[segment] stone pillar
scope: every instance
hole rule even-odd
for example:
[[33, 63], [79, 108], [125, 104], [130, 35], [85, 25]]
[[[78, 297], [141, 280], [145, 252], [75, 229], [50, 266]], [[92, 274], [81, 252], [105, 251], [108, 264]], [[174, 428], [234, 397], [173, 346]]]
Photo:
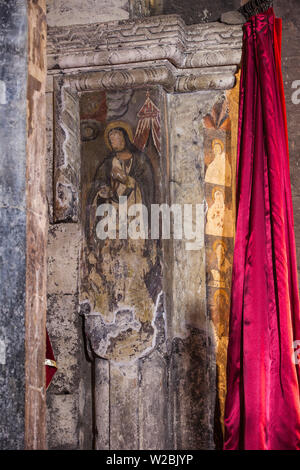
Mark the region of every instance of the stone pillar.
[[0, 434], [0, 449], [42, 449], [45, 445], [45, 330], [46, 304], [46, 245], [47, 219], [45, 189], [45, 123], [46, 37], [45, 0], [29, 1], [8, 0], [0, 2], [2, 39], [1, 58], [0, 107], [3, 114], [1, 125], [2, 162], [0, 204], [1, 237], [0, 324], [0, 408], [1, 421]]
[[[84, 323], [85, 345], [92, 364], [92, 385], [93, 417], [89, 423], [94, 435], [94, 446], [98, 449], [213, 449], [216, 445], [216, 420], [219, 427], [217, 370], [218, 348], [213, 314], [207, 300], [207, 273], [214, 269], [207, 260], [206, 234], [207, 210], [212, 204], [205, 190], [205, 168], [214, 159], [206, 142], [214, 135], [213, 125], [206, 131], [205, 117], [212, 113], [218, 127], [222, 127], [227, 108], [216, 114], [214, 107], [235, 84], [235, 72], [241, 53], [241, 27], [218, 24], [187, 26], [175, 15], [129, 21], [49, 28], [49, 75], [53, 78], [55, 143], [54, 148], [54, 187], [52, 243], [56, 253], [49, 257], [50, 280], [49, 300], [63, 294], [58, 303], [49, 304], [49, 317], [62, 367], [52, 385], [53, 394], [49, 406], [51, 448], [76, 448], [76, 420], [81, 418], [71, 403], [78, 407], [75, 382], [67, 370], [71, 357], [61, 334], [61, 320], [68, 326], [66, 337], [75, 331], [75, 302], [79, 304]], [[196, 237], [176, 239], [171, 227], [170, 239], [133, 240], [129, 237], [103, 240], [98, 235], [100, 219], [98, 208], [108, 198], [116, 211], [122, 211], [114, 192], [124, 189], [135, 202], [178, 204], [182, 211], [185, 203], [193, 206], [191, 231], [196, 230]], [[108, 135], [111, 129], [128, 135], [124, 160], [129, 160], [126, 165], [114, 160]], [[78, 269], [70, 253], [76, 231], [81, 253]], [[90, 385], [83, 371], [89, 367], [83, 360], [80, 372], [85, 398]], [[120, 181], [107, 162], [119, 170], [132, 172]], [[70, 432], [60, 440], [64, 419], [71, 423]], [[67, 305], [65, 295], [77, 293], [74, 306]], [[71, 257], [73, 265], [66, 275], [65, 264]], [[79, 141], [78, 110], [80, 110], [81, 147]], [[231, 160], [229, 144], [227, 158], [220, 167]], [[76, 274], [70, 284], [70, 271]], [[224, 137], [222, 129], [215, 137]], [[79, 364], [72, 356], [73, 366]]]
[[[198, 233], [197, 242], [191, 243], [186, 239], [173, 241], [171, 285], [168, 290], [168, 297], [172, 299], [168, 309], [169, 339], [172, 345], [170, 370], [171, 384], [171, 396], [170, 400], [173, 404], [173, 432], [175, 449], [214, 449], [214, 405], [216, 396], [215, 375], [215, 352], [213, 333], [207, 310], [206, 296], [205, 224], [204, 163], [202, 118], [220, 92], [198, 92], [194, 93], [169, 95], [168, 100], [169, 109], [170, 153], [171, 157], [170, 194], [172, 204], [190, 204], [194, 206], [193, 229], [197, 228]], [[200, 210], [196, 213], [196, 204]]]
[[[167, 371], [165, 320], [162, 285], [162, 272], [163, 258], [159, 239], [134, 239], [129, 236], [123, 239], [102, 240], [96, 236], [98, 219], [94, 209], [99, 197], [97, 193], [102, 184], [95, 175], [107, 163], [102, 161], [109, 150], [107, 129], [122, 128], [130, 138], [133, 155], [131, 162], [136, 179], [130, 175], [130, 182], [136, 184], [134, 192], [130, 191], [127, 201], [128, 212], [137, 202], [147, 207], [150, 222], [151, 204], [161, 204], [166, 182], [164, 176], [167, 156], [164, 150], [164, 137], [165, 121], [164, 116], [165, 92], [159, 87], [141, 88], [122, 91], [81, 94], [82, 157], [86, 164], [82, 168], [81, 186], [83, 238], [80, 277], [80, 301], [81, 311], [85, 319], [85, 331], [91, 358], [94, 362], [95, 378], [95, 443], [97, 449], [165, 449], [168, 441], [168, 395], [166, 391]], [[153, 119], [147, 133], [139, 132], [149, 118], [149, 111]], [[93, 121], [94, 110], [91, 103], [98, 109], [98, 121]], [[118, 202], [113, 207], [121, 214], [122, 209]], [[94, 131], [91, 139], [91, 125]]]
[[27, 217], [26, 240], [26, 366], [25, 447], [29, 449], [45, 449], [46, 424], [45, 417], [46, 410], [45, 369], [45, 354], [46, 306], [47, 260], [46, 252], [47, 242], [48, 220], [46, 196], [46, 99], [45, 95], [46, 77], [46, 9], [45, 0], [28, 0], [28, 73], [27, 96], [27, 157], [26, 180]]
[[1, 125], [0, 132], [1, 151], [0, 214], [1, 241], [0, 252], [1, 265], [0, 296], [0, 449], [22, 449], [24, 445], [25, 395], [25, 299], [26, 253], [26, 126], [27, 42], [27, 12], [26, 3], [21, 0], [0, 0], [1, 50], [0, 65], [1, 69], [0, 96]]

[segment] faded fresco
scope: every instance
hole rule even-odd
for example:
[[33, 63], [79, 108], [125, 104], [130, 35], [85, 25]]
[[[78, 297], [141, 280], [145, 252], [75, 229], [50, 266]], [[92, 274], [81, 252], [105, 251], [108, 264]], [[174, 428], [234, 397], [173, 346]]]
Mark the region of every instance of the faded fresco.
[[207, 292], [207, 299], [209, 314], [215, 334], [215, 347], [217, 374], [217, 400], [215, 414], [215, 422], [222, 423], [218, 433], [217, 423], [215, 440], [217, 447], [222, 447], [222, 434], [226, 389], [226, 371], [230, 308], [230, 296], [235, 226], [234, 195], [236, 152], [237, 95], [238, 85], [230, 93], [220, 95], [212, 107], [211, 111], [203, 118], [204, 130], [205, 187], [205, 194], [207, 205], [205, 232]]
[[[161, 200], [160, 179], [161, 157], [161, 132], [160, 93], [158, 88], [110, 92], [94, 92], [83, 94], [81, 100], [82, 178], [82, 210], [84, 225], [84, 240], [81, 261], [81, 276], [80, 299], [82, 311], [87, 314], [100, 316], [103, 325], [101, 338], [95, 338], [97, 354], [101, 357], [120, 362], [131, 360], [139, 357], [152, 347], [155, 341], [155, 318], [161, 290], [160, 240], [147, 239], [150, 224], [145, 213], [133, 219], [129, 217], [135, 204], [144, 204], [150, 210], [150, 205]], [[98, 209], [102, 204], [109, 204], [110, 209], [105, 213], [105, 224], [101, 225], [104, 220]], [[110, 234], [110, 238], [103, 239], [103, 230]], [[126, 207], [119, 200], [126, 195]], [[128, 220], [123, 217], [127, 210]]]

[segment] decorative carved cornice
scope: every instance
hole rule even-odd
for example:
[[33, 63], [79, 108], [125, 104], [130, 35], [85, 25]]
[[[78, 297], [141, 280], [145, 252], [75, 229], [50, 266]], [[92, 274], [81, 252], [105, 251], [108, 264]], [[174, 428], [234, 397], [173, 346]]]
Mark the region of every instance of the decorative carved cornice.
[[131, 88], [135, 88], [140, 86], [161, 85], [166, 91], [189, 92], [198, 90], [219, 89], [225, 90], [233, 87], [235, 79], [234, 77], [237, 67], [233, 66], [212, 67], [203, 69], [196, 68], [191, 71], [177, 69], [169, 63], [161, 65], [142, 67], [136, 67], [131, 69], [103, 70], [99, 70], [95, 72], [82, 72], [59, 77], [60, 85], [64, 88], [77, 93], [95, 90], [107, 90]]
[[192, 68], [239, 64], [241, 55], [242, 35], [241, 25], [227, 25], [220, 23], [213, 23], [187, 26], [179, 15], [168, 15], [148, 18], [132, 21], [111, 22], [99, 24], [77, 25], [62, 27], [48, 28], [48, 68], [54, 72], [59, 70], [76, 69], [114, 65], [131, 64], [159, 60], [167, 60], [177, 68]]
[[96, 90], [108, 90], [130, 88], [134, 88], [145, 85], [161, 85], [169, 91], [174, 90], [176, 79], [170, 67], [164, 66], [160, 66], [156, 67], [150, 67], [146, 68], [142, 67], [130, 69], [108, 70], [100, 70], [96, 72], [85, 73], [81, 73], [74, 75], [69, 75], [64, 82], [64, 86], [68, 87], [72, 91], [80, 92]]

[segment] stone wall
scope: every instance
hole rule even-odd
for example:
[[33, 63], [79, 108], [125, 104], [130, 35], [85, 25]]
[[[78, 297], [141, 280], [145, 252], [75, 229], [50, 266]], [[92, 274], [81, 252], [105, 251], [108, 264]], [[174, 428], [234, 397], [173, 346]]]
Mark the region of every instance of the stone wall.
[[1, 51], [0, 65], [1, 69], [0, 96], [1, 125], [0, 132], [1, 152], [0, 213], [1, 245], [0, 250], [1, 264], [0, 297], [0, 412], [1, 417], [0, 432], [0, 449], [22, 449], [24, 445], [25, 393], [25, 301], [26, 253], [26, 126], [27, 46], [27, 9], [23, 1], [3, 0], [0, 4], [1, 40]]
[[[48, 196], [51, 227], [49, 233], [49, 268], [48, 325], [59, 369], [48, 391], [48, 448], [144, 449], [148, 448], [205, 449], [222, 447], [222, 417], [226, 385], [225, 375], [231, 270], [234, 227], [216, 227], [209, 223], [217, 193], [225, 208], [226, 224], [234, 219], [234, 183], [236, 127], [238, 100], [238, 85], [233, 91], [224, 91], [234, 85], [233, 70], [225, 64], [238, 63], [240, 26], [232, 31], [225, 52], [207, 50], [204, 35], [210, 31], [217, 36], [221, 25], [214, 23], [202, 29], [197, 26], [190, 30], [176, 17], [169, 17], [164, 27], [164, 41], [159, 40], [159, 17], [154, 29], [151, 21], [139, 20], [139, 48], [135, 49], [136, 31], [129, 22], [109, 23], [92, 35], [93, 24], [70, 27], [87, 21], [73, 10], [60, 11], [61, 19], [57, 20], [60, 6], [58, 2], [47, 11], [53, 26], [66, 25], [66, 29], [52, 28], [49, 47], [48, 110]], [[161, 259], [163, 293], [154, 323], [157, 334], [155, 347], [147, 354], [143, 355], [138, 341], [132, 340], [129, 326], [136, 328], [136, 318], [131, 318], [126, 328], [108, 308], [103, 315], [85, 308], [82, 294], [89, 283], [100, 292], [105, 285], [111, 294], [108, 304], [126, 293], [132, 301], [130, 291], [121, 288], [124, 266], [130, 264], [127, 256], [122, 258], [123, 267], [112, 262], [100, 269], [90, 253], [86, 263], [88, 270], [82, 265], [84, 241], [83, 219], [80, 212], [89, 162], [106, 152], [103, 144], [104, 126], [96, 108], [105, 95], [102, 112], [113, 95], [100, 90], [117, 90], [117, 100], [122, 106], [122, 89], [142, 87], [147, 82], [149, 87], [159, 84], [167, 92], [164, 111], [165, 181], [169, 181], [167, 200], [172, 203], [204, 203], [201, 232], [197, 254], [186, 250], [183, 242], [163, 243], [163, 255]], [[291, 166], [296, 228], [298, 219], [296, 182], [298, 137], [296, 123], [293, 119], [298, 109], [291, 99], [293, 81], [297, 79], [297, 67], [293, 65], [297, 55], [298, 27], [292, 1], [287, 7], [278, 0], [275, 4], [275, 12], [285, 11], [287, 16], [283, 49], [283, 70], [286, 89], [291, 151]], [[165, 3], [165, 12], [182, 14], [187, 23], [205, 23], [219, 18], [222, 12], [239, 7], [239, 1], [216, 2], [212, 6], [203, 1], [196, 10], [193, 3], [187, 1]], [[216, 145], [224, 152], [227, 164], [223, 180], [211, 181], [208, 170], [217, 155]], [[78, 136], [80, 97], [85, 92], [91, 97], [90, 110], [81, 120], [82, 130], [87, 135], [79, 158]], [[190, 38], [204, 38], [187, 52], [177, 40], [178, 30]], [[155, 57], [158, 61], [153, 69], [148, 62], [148, 70], [135, 68], [138, 61], [150, 61]], [[106, 351], [107, 338], [112, 333], [117, 336]], [[80, 52], [83, 37], [88, 37], [84, 53]], [[78, 314], [80, 302], [85, 325]], [[85, 160], [80, 182], [79, 167]], [[145, 261], [142, 255], [137, 272]], [[60, 68], [65, 75], [55, 77]], [[129, 18], [133, 11], [126, 7]], [[132, 353], [127, 347], [133, 342]], [[111, 286], [115, 275], [117, 282]], [[84, 73], [91, 68], [93, 73]]]
[[47, 3], [47, 22], [49, 26], [60, 26], [74, 24], [87, 24], [93, 22], [102, 22], [114, 20], [123, 20], [129, 18], [129, 0], [104, 0], [99, 2], [98, 0], [73, 0], [69, 2], [62, 0], [49, 0]]
[[[117, 23], [48, 28], [48, 159], [49, 163], [48, 190], [52, 224], [49, 233], [48, 325], [59, 369], [48, 391], [48, 448], [137, 449], [189, 448], [210, 449], [220, 445], [220, 401], [223, 405], [226, 329], [217, 326], [228, 317], [228, 302], [223, 305], [222, 319], [216, 315], [221, 297], [215, 297], [219, 283], [211, 289], [211, 307], [207, 303], [207, 277], [205, 220], [206, 209], [214, 210], [211, 194], [218, 190], [212, 185], [209, 197], [205, 195], [204, 169], [213, 159], [212, 138], [222, 139], [230, 165], [234, 166], [230, 139], [231, 131], [226, 90], [234, 87], [236, 66], [240, 59], [241, 28], [219, 24], [187, 26], [177, 15]], [[136, 197], [149, 202], [156, 192], [156, 203], [197, 205], [197, 239], [191, 247], [188, 239], [151, 241], [100, 241], [96, 239], [96, 209], [102, 197], [100, 188], [106, 173], [100, 169], [110, 157], [107, 132], [112, 123], [125, 129], [137, 152], [145, 152], [136, 159], [144, 162], [143, 172], [152, 165], [153, 177], [138, 181], [139, 173], [132, 162], [138, 187]], [[152, 127], [147, 135], [145, 122], [140, 122], [141, 116], [151, 108]], [[220, 194], [227, 194], [228, 213], [232, 213], [232, 186], [226, 189], [218, 188]], [[233, 229], [223, 231], [214, 236], [232, 238]], [[84, 345], [78, 307], [84, 322]], [[229, 240], [226, 252], [230, 259], [232, 244]], [[82, 52], [81, 39], [89, 37]], [[83, 355], [88, 352], [90, 363]], [[216, 356], [221, 373], [216, 368]], [[211, 39], [207, 48], [207, 34]], [[233, 225], [232, 217], [226, 220]]]
[[46, 69], [46, 35], [45, 4], [44, 0], [30, 1], [26, 2], [20, 1], [10, 1], [0, 2], [1, 32], [1, 55], [0, 108], [3, 115], [1, 122], [1, 143], [2, 147], [0, 211], [1, 227], [1, 277], [0, 300], [1, 306], [0, 323], [0, 363], [1, 377], [0, 381], [1, 397], [0, 402], [1, 412], [0, 449], [42, 449], [45, 445], [45, 364], [46, 278], [46, 255], [47, 217], [45, 191], [46, 170], [45, 165], [45, 125], [46, 118], [45, 95]]
[[93, 426], [91, 392], [91, 385], [93, 381], [91, 366], [85, 355], [85, 348], [83, 342], [83, 327], [82, 320], [78, 314], [79, 272], [79, 264], [81, 245], [81, 227], [78, 223], [53, 225], [53, 154], [54, 150], [53, 113], [53, 77], [48, 77], [46, 98], [47, 104], [47, 193], [50, 226], [48, 236], [48, 298], [47, 325], [58, 368], [57, 372], [47, 392], [47, 448], [52, 449], [91, 449], [93, 445]]
[[175, 13], [181, 15], [186, 24], [191, 24], [211, 22], [220, 20], [221, 14], [225, 12], [239, 8], [240, 4], [240, 0], [215, 0], [212, 2], [205, 0], [197, 0], [196, 4], [193, 0], [164, 0], [163, 5], [163, 14], [173, 14]]
[[132, 18], [138, 18], [153, 15], [162, 14], [163, 6], [163, 0], [149, 1], [151, 0], [71, 0], [67, 2], [63, 0], [47, 0], [47, 21], [49, 26], [65, 26], [75, 24], [86, 24], [98, 22], [106, 22], [115, 20], [120, 21]]
[[45, 449], [46, 425], [45, 355], [46, 345], [45, 334], [47, 301], [46, 297], [47, 281], [47, 243], [48, 221], [46, 194], [46, 101], [45, 95], [46, 81], [46, 6], [44, 0], [28, 0], [28, 72], [27, 95], [27, 153], [26, 186], [27, 211], [26, 256], [26, 382], [25, 445], [27, 449]]

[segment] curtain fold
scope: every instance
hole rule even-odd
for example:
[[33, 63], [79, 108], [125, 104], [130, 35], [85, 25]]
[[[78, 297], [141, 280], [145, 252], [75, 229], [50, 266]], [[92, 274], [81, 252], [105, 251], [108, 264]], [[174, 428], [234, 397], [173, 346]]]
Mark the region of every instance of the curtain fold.
[[286, 117], [280, 58], [281, 54], [281, 20], [276, 19], [272, 8], [266, 12], [250, 18], [244, 26], [239, 119], [237, 167], [237, 222], [233, 266], [230, 326], [227, 367], [227, 392], [225, 412], [225, 434], [224, 449], [270, 450], [291, 449], [300, 449], [299, 366], [295, 364], [293, 342], [300, 339], [300, 323], [298, 286], [288, 150]]
[[46, 357], [45, 361], [46, 379], [46, 388], [47, 390], [49, 386], [52, 380], [52, 379], [57, 371], [57, 366], [52, 347], [50, 339], [48, 333], [47, 329], [46, 332]]

